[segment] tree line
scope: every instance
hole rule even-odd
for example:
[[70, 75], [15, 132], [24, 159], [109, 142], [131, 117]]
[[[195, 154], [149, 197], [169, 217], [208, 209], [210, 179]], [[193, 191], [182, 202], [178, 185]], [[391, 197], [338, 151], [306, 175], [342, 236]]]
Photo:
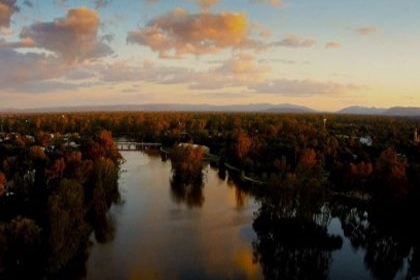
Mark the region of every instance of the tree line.
[[337, 191], [349, 191], [357, 189], [371, 194], [399, 196], [418, 191], [420, 184], [420, 143], [414, 139], [414, 133], [420, 126], [420, 119], [391, 117], [339, 115], [302, 114], [192, 112], [99, 112], [95, 113], [2, 115], [2, 128], [4, 132], [16, 132], [34, 135], [43, 131], [51, 131], [62, 134], [78, 131], [82, 134], [88, 134], [101, 129], [112, 131], [114, 136], [127, 136], [143, 142], [159, 142], [168, 147], [181, 142], [187, 142], [204, 145], [210, 148], [210, 152], [242, 170], [249, 176], [271, 184], [317, 184], [328, 185]]

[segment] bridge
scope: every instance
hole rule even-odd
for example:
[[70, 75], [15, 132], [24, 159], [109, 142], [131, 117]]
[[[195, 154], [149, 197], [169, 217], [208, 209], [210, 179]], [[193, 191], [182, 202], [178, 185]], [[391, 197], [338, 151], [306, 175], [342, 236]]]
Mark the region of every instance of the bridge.
[[143, 150], [154, 149], [158, 149], [163, 145], [160, 143], [152, 143], [142, 142], [124, 141], [120, 141], [116, 142], [119, 151], [134, 151]]

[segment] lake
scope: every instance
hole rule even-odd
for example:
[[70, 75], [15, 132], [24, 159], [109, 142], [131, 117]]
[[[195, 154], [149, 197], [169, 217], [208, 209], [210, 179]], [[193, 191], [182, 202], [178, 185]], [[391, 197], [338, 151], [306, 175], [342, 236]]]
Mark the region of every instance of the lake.
[[[101, 279], [186, 279], [370, 279], [405, 279], [408, 272], [408, 263], [413, 257], [413, 252], [395, 254], [391, 264], [379, 268], [381, 249], [387, 250], [386, 240], [393, 246], [392, 240], [377, 238], [378, 248], [373, 251], [376, 256], [371, 257], [373, 248], [365, 243], [357, 244], [357, 234], [348, 231], [352, 227], [359, 227], [358, 231], [370, 230], [366, 212], [357, 208], [340, 206], [333, 209], [325, 208], [324, 230], [308, 225], [302, 232], [300, 224], [297, 235], [291, 230], [296, 224], [293, 219], [283, 219], [275, 224], [276, 229], [267, 230], [263, 227], [253, 226], [254, 220], [262, 216], [261, 203], [229, 180], [220, 178], [217, 171], [209, 166], [204, 169], [204, 183], [202, 187], [181, 189], [171, 184], [171, 166], [169, 161], [164, 162], [159, 155], [149, 155], [139, 151], [121, 153], [126, 160], [122, 167], [120, 186], [123, 202], [111, 208], [110, 213], [115, 228], [114, 239], [106, 244], [93, 243], [86, 266], [87, 274], [86, 279], [94, 280]], [[302, 238], [300, 244], [294, 244], [301, 234]], [[341, 222], [345, 221], [346, 235]]]

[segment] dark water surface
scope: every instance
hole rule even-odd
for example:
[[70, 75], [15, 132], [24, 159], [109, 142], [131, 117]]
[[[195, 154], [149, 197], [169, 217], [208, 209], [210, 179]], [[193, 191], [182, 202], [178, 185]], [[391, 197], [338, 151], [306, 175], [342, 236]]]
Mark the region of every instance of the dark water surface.
[[252, 228], [253, 213], [258, 207], [253, 198], [248, 197], [226, 182], [219, 179], [216, 172], [209, 168], [205, 169], [206, 177], [201, 195], [193, 194], [189, 197], [176, 196], [171, 189], [170, 180], [171, 175], [169, 162], [162, 162], [160, 157], [154, 157], [138, 152], [123, 152], [126, 161], [121, 168], [127, 172], [122, 173], [121, 182], [122, 197], [125, 201], [122, 205], [114, 206], [112, 210], [116, 228], [115, 239], [107, 244], [94, 244], [87, 265], [88, 279], [258, 279], [262, 279], [259, 265], [253, 263], [252, 244], [255, 234]]
[[[290, 226], [284, 226], [284, 221], [277, 226], [281, 230], [274, 234], [253, 229], [253, 223], [261, 206], [253, 197], [238, 189], [234, 183], [220, 179], [216, 170], [206, 167], [203, 188], [180, 190], [171, 185], [170, 162], [163, 162], [159, 156], [147, 155], [141, 152], [122, 152], [126, 161], [122, 167], [123, 171], [120, 182], [124, 203], [112, 207], [111, 214], [115, 223], [115, 239], [106, 244], [93, 244], [87, 264], [87, 279], [95, 280], [102, 279], [181, 279], [352, 279], [405, 279], [408, 264], [406, 258], [400, 258], [395, 268], [375, 278], [366, 258], [366, 246], [354, 246], [344, 234], [341, 220], [326, 210], [326, 235], [334, 236], [326, 241], [321, 237], [314, 241], [326, 246], [303, 242], [308, 245], [291, 245], [286, 242], [276, 240], [276, 234], [289, 241], [282, 232], [287, 232]], [[363, 212], [348, 216], [348, 211], [343, 215], [349, 219], [363, 219]], [[357, 221], [356, 225], [363, 226], [363, 221]], [[381, 255], [381, 248], [375, 253]], [[328, 245], [328, 240], [332, 241], [333, 245]]]

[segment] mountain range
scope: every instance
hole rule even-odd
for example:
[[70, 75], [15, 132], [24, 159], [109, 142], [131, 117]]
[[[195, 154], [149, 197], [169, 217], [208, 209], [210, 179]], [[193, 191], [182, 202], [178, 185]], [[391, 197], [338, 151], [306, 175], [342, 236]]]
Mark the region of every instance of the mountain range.
[[383, 108], [356, 106], [350, 106], [334, 112], [319, 111], [308, 107], [290, 104], [274, 104], [262, 103], [239, 105], [241, 104], [231, 105], [190, 104], [168, 104], [163, 103], [159, 104], [122, 105], [75, 106], [65, 107], [52, 107], [25, 109], [0, 108], [0, 112], [7, 113], [26, 113], [77, 112], [100, 112], [111, 111], [115, 112], [120, 111], [144, 111], [148, 112], [171, 111], [182, 111], [191, 112], [195, 111], [202, 112], [262, 112], [285, 113], [328, 113], [360, 115], [372, 115], [395, 116], [420, 116], [420, 107], [399, 107]]

